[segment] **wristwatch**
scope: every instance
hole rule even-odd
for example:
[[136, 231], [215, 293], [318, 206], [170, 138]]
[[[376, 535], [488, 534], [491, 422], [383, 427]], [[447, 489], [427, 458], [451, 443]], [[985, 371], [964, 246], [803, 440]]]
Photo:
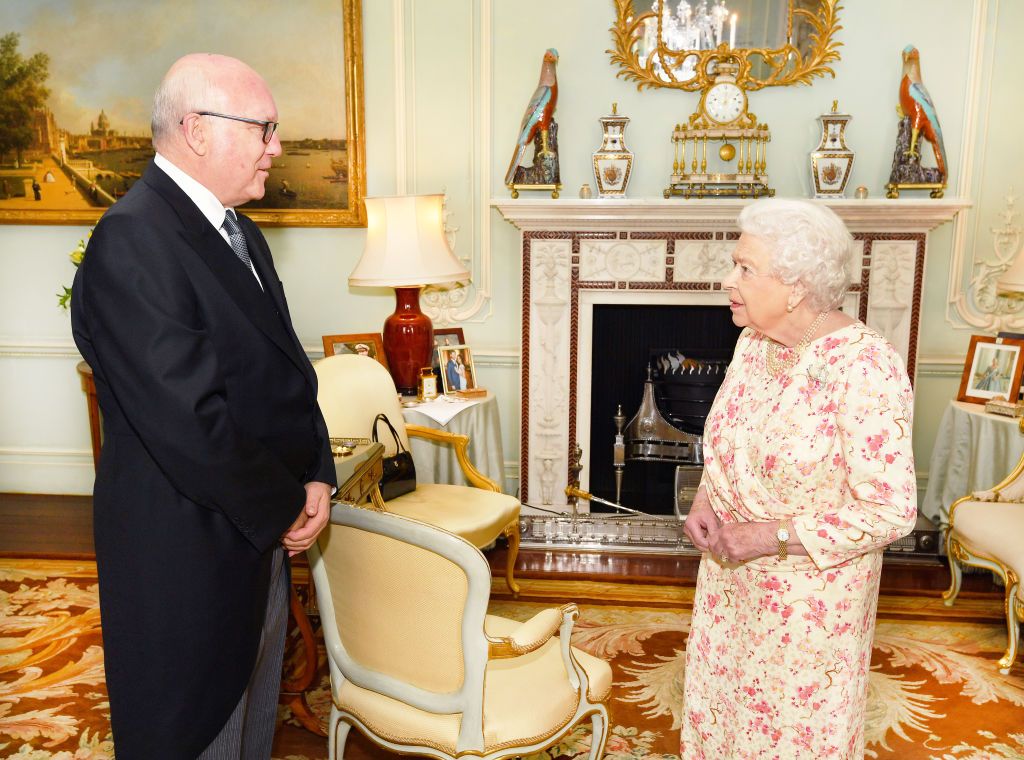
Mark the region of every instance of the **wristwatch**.
[[781, 520], [776, 535], [778, 542], [778, 558], [785, 561], [788, 557], [788, 543], [791, 537], [790, 526], [789, 520]]

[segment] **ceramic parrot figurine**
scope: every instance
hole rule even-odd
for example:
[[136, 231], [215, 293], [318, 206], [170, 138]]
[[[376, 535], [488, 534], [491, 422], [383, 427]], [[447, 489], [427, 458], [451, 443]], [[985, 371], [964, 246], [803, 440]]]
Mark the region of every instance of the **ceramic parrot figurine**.
[[908, 45], [902, 50], [903, 74], [900, 87], [897, 111], [902, 119], [905, 115], [910, 118], [911, 138], [908, 155], [915, 156], [919, 155], [917, 144], [919, 134], [931, 143], [937, 167], [942, 177], [946, 177], [946, 159], [941, 129], [933, 102], [921, 78], [919, 52], [914, 46]]
[[558, 56], [557, 50], [550, 48], [544, 54], [538, 85], [523, 115], [520, 132], [513, 157], [508, 169], [505, 180], [507, 185], [512, 185], [516, 170], [527, 148], [540, 130], [542, 138], [542, 155], [549, 153], [548, 134], [557, 101], [558, 89], [556, 71]]

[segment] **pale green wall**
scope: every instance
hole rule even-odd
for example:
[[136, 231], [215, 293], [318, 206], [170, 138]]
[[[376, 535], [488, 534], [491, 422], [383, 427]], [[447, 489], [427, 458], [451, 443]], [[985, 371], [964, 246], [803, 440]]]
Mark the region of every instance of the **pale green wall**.
[[[519, 437], [520, 254], [518, 232], [487, 207], [488, 197], [508, 197], [502, 183], [521, 115], [535, 85], [545, 47], [559, 49], [561, 167], [566, 197], [574, 196], [581, 183], [590, 181], [590, 153], [601, 143], [598, 119], [614, 100], [632, 120], [625, 135], [637, 158], [629, 195], [660, 198], [671, 160], [669, 131], [695, 108], [698, 95], [665, 90], [642, 91], [616, 77], [607, 57], [614, 4], [609, 0], [375, 0], [363, 3], [368, 194], [448, 190], [452, 224], [458, 227], [456, 253], [471, 261], [478, 276], [484, 259], [491, 263], [490, 288], [480, 309], [461, 324], [478, 360], [481, 382], [500, 395], [509, 486], [513, 489]], [[895, 129], [895, 99], [902, 46], [911, 42], [920, 48], [924, 77], [941, 116], [952, 176], [949, 197], [958, 195], [971, 24], [976, 0], [850, 0], [842, 12], [841, 55], [834, 79], [816, 80], [813, 86], [766, 90], [751, 94], [751, 109], [773, 129], [768, 168], [780, 195], [808, 195], [807, 154], [819, 141], [815, 117], [836, 100], [853, 116], [847, 139], [858, 155], [850, 187], [865, 184], [877, 198], [887, 178]], [[87, 426], [67, 316], [55, 309], [53, 293], [74, 275], [66, 254], [87, 230], [80, 227], [4, 226], [0, 234], [0, 491], [85, 493], [92, 489]], [[349, 290], [346, 279], [363, 247], [362, 229], [267, 229], [301, 340], [314, 353], [322, 333], [377, 331], [394, 304], [389, 290]], [[1009, 132], [1021, 115], [1014, 72], [1021, 71], [1022, 4], [989, 0], [989, 43], [997, 63], [982, 138], [972, 149], [975, 163], [974, 202], [980, 202], [978, 231], [967, 238], [967, 247], [991, 245], [988, 233], [1021, 160]], [[926, 472], [938, 416], [956, 389], [969, 330], [953, 330], [944, 317], [953, 236], [950, 224], [932, 233], [922, 318], [915, 445], [919, 470]]]

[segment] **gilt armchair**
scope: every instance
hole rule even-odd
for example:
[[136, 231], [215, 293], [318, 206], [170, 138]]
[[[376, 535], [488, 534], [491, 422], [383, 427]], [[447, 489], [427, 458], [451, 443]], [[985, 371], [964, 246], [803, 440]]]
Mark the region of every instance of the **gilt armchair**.
[[[513, 594], [518, 594], [520, 588], [513, 578], [520, 538], [519, 525], [520, 503], [515, 497], [501, 493], [499, 486], [476, 469], [467, 454], [469, 440], [467, 436], [404, 423], [397, 391], [389, 373], [379, 362], [367, 357], [352, 354], [329, 356], [315, 363], [319, 386], [318, 400], [331, 437], [369, 438], [374, 419], [379, 412], [385, 413], [394, 426], [404, 446], [408, 448], [408, 436], [417, 436], [453, 446], [462, 471], [471, 486], [419, 483], [412, 492], [378, 504], [383, 510], [434, 525], [462, 537], [479, 549], [489, 546], [500, 536], [504, 535], [508, 543], [506, 582]], [[394, 455], [395, 444], [386, 433], [381, 442], [385, 444], [385, 456]]]
[[353, 725], [377, 745], [397, 753], [452, 759], [469, 757], [493, 760], [537, 752], [557, 742], [588, 716], [592, 725], [591, 760], [602, 757], [609, 722], [604, 704], [613, 683], [609, 664], [570, 646], [570, 635], [579, 610], [572, 604], [544, 610], [522, 623], [486, 614], [491, 582], [488, 563], [479, 550], [466, 540], [428, 524], [391, 514], [339, 503], [332, 508], [331, 523], [308, 552], [329, 660], [332, 702], [328, 736], [330, 759], [343, 758], [348, 733]]
[[[1019, 625], [1024, 621], [1024, 592], [1020, 581], [1024, 573], [1024, 456], [1009, 475], [990, 490], [978, 491], [957, 500], [951, 505], [946, 539], [947, 557], [951, 573], [951, 586], [943, 595], [946, 606], [952, 606], [959, 592], [962, 578], [961, 565], [985, 568], [1000, 577], [1005, 587], [1004, 609], [1008, 636], [1006, 652], [998, 662], [1000, 673], [1008, 674], [1016, 658], [1020, 639]], [[1019, 424], [1024, 434], [1024, 418]]]

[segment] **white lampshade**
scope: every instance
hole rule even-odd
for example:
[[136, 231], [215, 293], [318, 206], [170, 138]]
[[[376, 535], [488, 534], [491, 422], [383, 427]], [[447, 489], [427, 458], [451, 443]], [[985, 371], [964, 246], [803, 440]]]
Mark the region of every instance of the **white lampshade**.
[[361, 258], [348, 278], [351, 286], [373, 286], [406, 287], [455, 282], [469, 279], [469, 272], [451, 251], [444, 233], [442, 210], [443, 195], [438, 194], [426, 195], [365, 198], [368, 226], [365, 247]]
[[1017, 257], [1013, 263], [997, 280], [996, 285], [997, 295], [1019, 298], [1024, 298], [1024, 250]]

